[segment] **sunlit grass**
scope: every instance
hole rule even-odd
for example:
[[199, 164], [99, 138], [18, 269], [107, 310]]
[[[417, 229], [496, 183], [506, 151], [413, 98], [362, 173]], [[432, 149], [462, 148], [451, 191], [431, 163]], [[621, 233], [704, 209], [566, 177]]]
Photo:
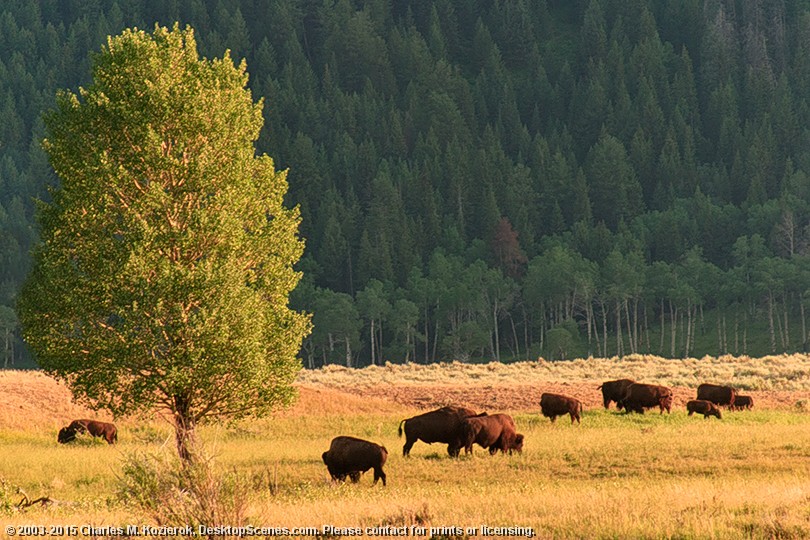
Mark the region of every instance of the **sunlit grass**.
[[[236, 474], [250, 486], [247, 517], [254, 526], [440, 526], [478, 527], [482, 525], [531, 527], [540, 538], [809, 538], [810, 530], [810, 414], [799, 408], [760, 408], [738, 412], [723, 411], [723, 419], [688, 417], [681, 407], [661, 416], [657, 411], [629, 415], [592, 406], [585, 411], [581, 425], [572, 425], [566, 416], [553, 424], [534, 410], [508, 410], [526, 439], [523, 455], [491, 455], [476, 446], [473, 455], [450, 460], [443, 445], [416, 443], [408, 459], [401, 456], [403, 440], [396, 435], [399, 421], [420, 412], [417, 408], [332, 390], [328, 386], [350, 388], [369, 377], [392, 372], [390, 384], [412, 384], [428, 371], [432, 376], [419, 383], [430, 393], [432, 384], [464, 386], [466, 366], [454, 364], [425, 369], [390, 366], [351, 372], [336, 368], [301, 375], [318, 379], [305, 381], [297, 406], [269, 418], [228, 426], [203, 426], [199, 434], [219, 470]], [[0, 425], [0, 470], [6, 507], [0, 514], [5, 524], [141, 524], [151, 520], [117, 496], [123, 461], [135, 453], [175, 453], [171, 427], [155, 419], [118, 420], [120, 443], [112, 446], [85, 437], [72, 446], [56, 444], [56, 431], [66, 418], [51, 418], [47, 412], [30, 414], [28, 426], [16, 419], [12, 425]], [[320, 458], [335, 435], [353, 435], [381, 443], [389, 450], [387, 487], [373, 486], [370, 473], [363, 476], [359, 484], [334, 484]], [[597, 381], [618, 375], [607, 368], [618, 360], [601, 360], [593, 367], [549, 363], [531, 367], [470, 366], [481, 377], [504, 377], [504, 384], [530, 384], [532, 373], [544, 373], [548, 380]], [[805, 359], [779, 358], [742, 361], [747, 370], [794, 369]], [[666, 370], [666, 360], [628, 359], [626, 370], [637, 369], [643, 380]], [[20, 510], [13, 508], [25, 493], [31, 499], [45, 495], [59, 503]], [[553, 370], [573, 370], [569, 380]], [[69, 412], [69, 403], [57, 407]], [[24, 387], [25, 374], [16, 384]]]

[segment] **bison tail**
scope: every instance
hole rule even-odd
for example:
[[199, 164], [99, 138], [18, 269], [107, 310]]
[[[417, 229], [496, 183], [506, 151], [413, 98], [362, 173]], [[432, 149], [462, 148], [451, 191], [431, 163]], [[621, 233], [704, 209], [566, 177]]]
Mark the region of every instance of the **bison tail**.
[[398, 437], [402, 437], [403, 433], [403, 425], [406, 420], [407, 419], [403, 419], [400, 423], [398, 429]]

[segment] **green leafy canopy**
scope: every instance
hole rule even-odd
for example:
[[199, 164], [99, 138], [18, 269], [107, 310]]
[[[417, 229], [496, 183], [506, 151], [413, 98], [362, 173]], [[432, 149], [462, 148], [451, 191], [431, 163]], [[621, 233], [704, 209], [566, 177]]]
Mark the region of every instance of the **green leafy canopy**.
[[67, 382], [78, 401], [121, 415], [158, 404], [180, 413], [193, 423], [207, 416], [238, 417], [262, 413], [293, 398], [292, 383], [301, 364], [296, 356], [310, 328], [309, 316], [289, 309], [288, 296], [301, 276], [292, 267], [303, 253], [303, 242], [298, 236], [299, 208], [284, 209], [282, 200], [287, 189], [286, 171], [276, 172], [271, 157], [255, 155], [254, 145], [262, 125], [262, 102], [254, 103], [248, 89], [245, 63], [235, 67], [227, 52], [222, 59], [199, 59], [192, 28], [156, 28], [152, 34], [133, 28], [111, 38], [94, 59], [93, 83], [77, 93], [59, 92], [56, 108], [45, 116], [46, 136], [43, 145], [62, 184], [40, 208], [41, 242], [34, 254], [34, 268], [21, 294], [19, 309], [25, 336], [43, 370]]

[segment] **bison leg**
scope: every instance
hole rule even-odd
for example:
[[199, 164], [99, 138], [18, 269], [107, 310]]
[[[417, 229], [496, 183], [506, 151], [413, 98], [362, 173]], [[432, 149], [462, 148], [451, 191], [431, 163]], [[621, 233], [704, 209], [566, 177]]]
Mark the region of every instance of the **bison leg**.
[[376, 485], [379, 479], [381, 479], [384, 487], [385, 485], [386, 487], [386, 476], [384, 472], [381, 467], [374, 467], [374, 480], [373, 485]]
[[354, 471], [348, 474], [348, 475], [352, 482], [354, 483], [358, 483], [360, 479], [362, 473], [358, 471]]
[[551, 422], [554, 423], [555, 423], [556, 419], [556, 415], [551, 415], [550, 418]]
[[411, 439], [407, 438], [405, 443], [403, 447], [403, 456], [407, 457], [409, 454], [412, 447], [415, 443], [417, 439]]

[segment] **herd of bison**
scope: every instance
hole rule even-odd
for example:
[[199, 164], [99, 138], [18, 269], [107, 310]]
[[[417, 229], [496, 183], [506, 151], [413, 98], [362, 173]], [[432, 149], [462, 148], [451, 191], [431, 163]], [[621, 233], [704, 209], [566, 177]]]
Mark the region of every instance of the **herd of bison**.
[[[403, 420], [399, 423], [398, 436], [406, 435], [402, 454], [407, 457], [416, 441], [447, 444], [447, 452], [452, 457], [458, 457], [462, 448], [470, 455], [475, 444], [489, 450], [490, 454], [521, 452], [525, 436], [517, 431], [511, 415], [479, 413], [464, 407], [450, 405]], [[376, 443], [348, 436], [338, 436], [332, 440], [329, 450], [321, 456], [332, 478], [337, 481], [343, 481], [348, 477], [356, 483], [363, 472], [374, 469], [374, 485], [380, 478], [385, 486], [386, 476], [383, 470], [388, 454], [386, 447]], [[619, 409], [643, 414], [645, 410], [654, 407], [671, 412], [673, 393], [669, 387], [640, 383], [627, 379], [604, 382], [598, 389], [602, 390], [604, 408], [608, 408], [613, 401]], [[738, 395], [733, 387], [702, 383], [697, 390], [697, 398], [686, 403], [689, 417], [695, 413], [721, 418], [720, 405], [733, 409], [749, 409], [754, 405], [751, 396]], [[581, 421], [583, 403], [574, 397], [553, 393], [542, 393], [540, 403], [542, 415], [554, 422], [558, 416], [569, 415], [572, 423]]]
[[[452, 457], [458, 457], [462, 448], [471, 455], [474, 443], [489, 450], [489, 454], [522, 452], [524, 435], [517, 432], [513, 418], [507, 414], [478, 413], [465, 407], [450, 405], [400, 421], [398, 436], [406, 435], [402, 454], [407, 457], [418, 439], [428, 444], [437, 443], [447, 444], [447, 452]], [[382, 471], [389, 453], [384, 446], [351, 436], [338, 436], [332, 440], [329, 450], [322, 454], [322, 459], [333, 480], [358, 482], [362, 473], [373, 468], [375, 485], [380, 479], [386, 486], [386, 474]], [[672, 411], [673, 391], [666, 386], [638, 383], [628, 378], [604, 382], [600, 387], [605, 409], [614, 401], [618, 409], [644, 414], [645, 409], [659, 407], [660, 413]], [[749, 409], [754, 405], [751, 397], [737, 394], [734, 387], [702, 383], [697, 389], [697, 398], [686, 402], [689, 417], [695, 413], [721, 418], [720, 406], [726, 406], [730, 409]], [[117, 442], [117, 430], [114, 424], [94, 420], [80, 419], [59, 430], [57, 441], [63, 444], [76, 440], [77, 434], [88, 433], [94, 437], [102, 437], [109, 445]], [[583, 403], [574, 397], [552, 393], [542, 393], [540, 403], [542, 415], [554, 422], [558, 416], [569, 415], [572, 423], [581, 421]]]

